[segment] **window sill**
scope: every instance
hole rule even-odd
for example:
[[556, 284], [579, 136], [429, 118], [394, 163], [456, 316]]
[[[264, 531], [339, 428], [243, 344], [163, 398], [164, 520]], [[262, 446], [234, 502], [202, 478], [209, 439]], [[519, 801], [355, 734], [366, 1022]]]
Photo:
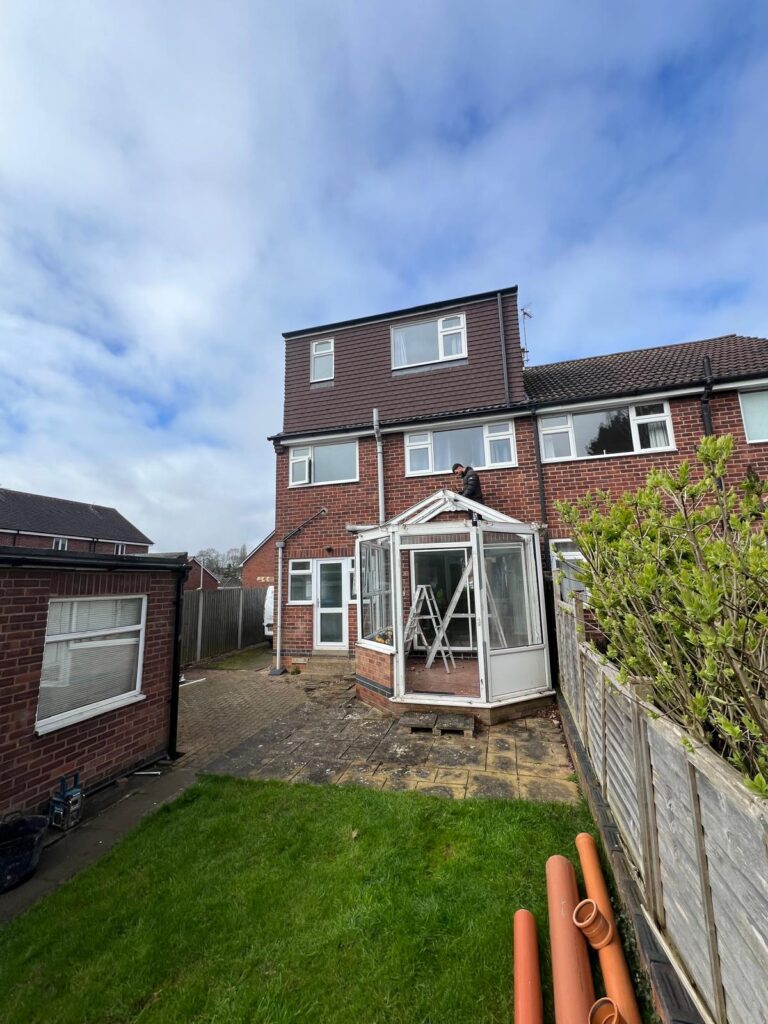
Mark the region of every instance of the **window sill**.
[[326, 378], [328, 379], [310, 380], [310, 391], [319, 390], [325, 390], [334, 387], [334, 378]]
[[626, 458], [636, 456], [645, 456], [669, 453], [675, 453], [679, 450], [675, 447], [663, 447], [665, 448], [648, 449], [623, 453], [616, 453], [603, 455], [589, 456], [566, 457], [547, 459], [542, 457], [542, 464], [546, 465], [572, 462], [599, 461], [618, 458]]
[[288, 489], [300, 489], [314, 487], [336, 486], [342, 484], [355, 484], [360, 482], [359, 475], [357, 478], [345, 479], [346, 480], [305, 483], [298, 484], [296, 483], [288, 483]]
[[[452, 476], [451, 469], [446, 470], [418, 471], [407, 471], [405, 474], [406, 478], [414, 478], [434, 476]], [[471, 467], [477, 472], [480, 473], [504, 469], [520, 468], [516, 462], [510, 462], [508, 463], [500, 463], [489, 466], [480, 467], [476, 466]]]
[[390, 645], [382, 644], [362, 638], [357, 640], [356, 645], [365, 649], [373, 651], [377, 653], [386, 654], [390, 655], [395, 653], [395, 647]]
[[98, 716], [145, 700], [146, 696], [140, 692], [133, 691], [101, 702], [67, 712], [36, 723], [35, 728], [35, 734], [41, 736]]

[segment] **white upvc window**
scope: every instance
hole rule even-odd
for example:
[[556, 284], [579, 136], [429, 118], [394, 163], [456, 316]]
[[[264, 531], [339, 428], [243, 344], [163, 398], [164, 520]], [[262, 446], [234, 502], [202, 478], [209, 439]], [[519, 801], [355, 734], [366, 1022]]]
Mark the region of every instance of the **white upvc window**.
[[66, 551], [68, 547], [68, 539], [61, 537], [54, 537], [52, 545], [53, 550]]
[[741, 391], [739, 395], [746, 438], [749, 443], [768, 442], [768, 390]]
[[126, 555], [126, 544], [117, 542], [114, 546], [114, 553], [117, 555]]
[[291, 447], [289, 457], [289, 487], [299, 486], [354, 482], [358, 482], [358, 445], [356, 440], [305, 446]]
[[356, 602], [357, 598], [357, 583], [355, 557], [349, 558], [349, 603]]
[[311, 559], [297, 560], [291, 559], [289, 563], [288, 604], [312, 604], [313, 599], [312, 578], [312, 563]]
[[540, 416], [539, 426], [542, 460], [547, 462], [602, 457], [674, 449], [674, 440], [669, 403], [662, 400], [651, 400], [644, 402], [572, 412], [563, 412]]
[[405, 435], [406, 476], [413, 476], [435, 474], [451, 472], [452, 466], [457, 462], [480, 469], [513, 467], [517, 465], [514, 421], [505, 421], [436, 430], [410, 432]]
[[312, 341], [311, 346], [311, 363], [310, 382], [318, 382], [334, 380], [334, 338]]
[[50, 600], [37, 712], [36, 732], [44, 733], [140, 700], [147, 597], [141, 596], [62, 599]]
[[393, 369], [398, 369], [451, 360], [466, 358], [467, 354], [466, 323], [464, 313], [458, 313], [445, 316], [437, 319], [391, 327], [392, 365]]

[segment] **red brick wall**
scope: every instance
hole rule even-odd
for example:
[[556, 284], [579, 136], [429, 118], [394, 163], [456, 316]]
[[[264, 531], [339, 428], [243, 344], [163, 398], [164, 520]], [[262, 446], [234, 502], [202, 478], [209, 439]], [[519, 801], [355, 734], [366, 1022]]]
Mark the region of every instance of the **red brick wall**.
[[[283, 600], [287, 594], [288, 559], [297, 558], [343, 557], [354, 556], [354, 537], [345, 530], [346, 523], [375, 525], [378, 518], [375, 440], [369, 437], [359, 439], [359, 483], [287, 488], [288, 450], [277, 453], [276, 536], [283, 536], [322, 507], [328, 508], [328, 515], [313, 522], [285, 545]], [[684, 458], [695, 462], [695, 450], [703, 435], [699, 397], [672, 399], [670, 403], [677, 451], [543, 464], [547, 507], [546, 519], [553, 539], [569, 535], [556, 513], [555, 500], [577, 498], [591, 489], [603, 489], [616, 496], [643, 484], [651, 467], [676, 467]], [[510, 469], [479, 470], [485, 504], [527, 522], [541, 522], [541, 516], [532, 420], [525, 418], [515, 420], [518, 466]], [[405, 477], [403, 434], [384, 435], [385, 498], [387, 519], [396, 515], [439, 488], [456, 489], [456, 482], [450, 473], [412, 478]], [[717, 393], [711, 403], [714, 428], [719, 433], [733, 433], [737, 443], [732, 465], [733, 479], [742, 479], [749, 464], [763, 477], [768, 476], [768, 444], [746, 444], [737, 392]], [[283, 641], [286, 654], [303, 655], [312, 649], [312, 606], [284, 606]], [[350, 626], [350, 647], [357, 638]]]
[[[54, 538], [35, 534], [15, 533], [15, 531], [0, 531], [0, 546], [14, 546], [44, 549], [53, 549]], [[91, 540], [68, 538], [67, 551], [94, 551], [98, 553], [115, 554], [115, 541], [96, 541], [95, 545]], [[149, 545], [127, 544], [125, 554], [143, 554], [148, 552]]]
[[357, 674], [392, 691], [394, 683], [394, 655], [385, 651], [380, 652], [374, 651], [366, 647], [359, 646], [355, 647], [355, 668]]
[[273, 535], [266, 540], [244, 563], [241, 580], [242, 586], [251, 588], [267, 586], [274, 583], [275, 549], [275, 543], [276, 537]]
[[[118, 775], [164, 751], [168, 743], [176, 575], [169, 572], [131, 573], [126, 572], [98, 573], [60, 570], [0, 568], [0, 813], [12, 809], [32, 809], [46, 802], [60, 775], [78, 768], [86, 788]], [[34, 731], [49, 601], [53, 597], [111, 595], [148, 594], [142, 685], [146, 700], [37, 737]]]
[[198, 589], [209, 590], [215, 590], [219, 589], [220, 584], [210, 573], [203, 570], [199, 562], [194, 561], [190, 563], [190, 570], [184, 585], [185, 591], [198, 590]]

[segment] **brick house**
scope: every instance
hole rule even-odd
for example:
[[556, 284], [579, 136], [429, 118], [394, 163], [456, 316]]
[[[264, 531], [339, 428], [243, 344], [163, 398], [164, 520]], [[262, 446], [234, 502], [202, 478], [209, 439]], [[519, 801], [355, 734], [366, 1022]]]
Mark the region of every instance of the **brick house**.
[[66, 551], [86, 551], [113, 554], [146, 554], [153, 542], [113, 508], [0, 488], [0, 547], [5, 545]]
[[241, 584], [244, 588], [265, 587], [274, 583], [275, 552], [275, 530], [272, 530], [263, 540], [250, 551], [240, 566], [242, 571]]
[[187, 562], [188, 574], [185, 584], [185, 590], [215, 590], [219, 589], [221, 582], [215, 574], [204, 566], [195, 555]]
[[186, 555], [119, 554], [0, 545], [0, 811], [43, 808], [60, 775], [78, 769], [87, 792], [175, 749], [179, 668], [177, 646]]
[[[741, 477], [751, 465], [762, 477], [768, 473], [768, 340], [737, 335], [538, 366], [525, 366], [520, 343], [516, 287], [285, 333], [285, 424], [272, 439], [277, 454], [276, 521], [279, 658], [283, 667], [321, 656], [356, 657], [358, 694], [369, 701], [462, 706], [477, 712], [532, 700], [522, 678], [531, 668], [523, 653], [547, 647], [545, 603], [552, 564], [573, 550], [553, 503], [599, 487], [615, 493], [641, 485], [651, 467], [673, 466], [691, 456], [704, 433], [732, 433], [737, 441], [732, 472]], [[455, 598], [447, 638], [459, 665], [446, 671], [440, 654], [427, 667], [433, 636], [408, 640], [405, 624], [419, 586], [430, 586], [442, 618]], [[454, 502], [453, 462], [478, 468], [486, 511]], [[541, 676], [536, 694], [548, 694], [552, 679]]]

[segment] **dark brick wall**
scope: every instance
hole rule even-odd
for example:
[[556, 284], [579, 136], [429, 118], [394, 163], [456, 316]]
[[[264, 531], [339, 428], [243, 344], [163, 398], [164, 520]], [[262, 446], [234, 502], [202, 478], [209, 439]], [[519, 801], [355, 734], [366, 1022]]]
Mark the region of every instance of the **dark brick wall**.
[[263, 587], [274, 583], [275, 545], [275, 539], [273, 535], [267, 540], [248, 558], [243, 567], [241, 581], [243, 587]]
[[[13, 531], [0, 531], [0, 546], [14, 546], [44, 549], [53, 549], [54, 537], [33, 534], [17, 533]], [[91, 551], [110, 554], [115, 553], [115, 541], [96, 541], [68, 538], [67, 551]], [[125, 554], [146, 554], [149, 550], [149, 545], [126, 544]]]
[[184, 589], [188, 591], [201, 589], [206, 590], [215, 590], [219, 589], [220, 584], [210, 573], [203, 570], [199, 562], [194, 561], [189, 564], [189, 574], [185, 582]]
[[[418, 316], [353, 326], [286, 341], [284, 431], [290, 433], [371, 423], [373, 406], [378, 407], [383, 421], [407, 420], [417, 408], [420, 415], [430, 415], [471, 408], [488, 408], [506, 403], [498, 309], [496, 297], [464, 306], [450, 307]], [[410, 370], [392, 371], [390, 329], [393, 324], [427, 321], [456, 312], [465, 312], [467, 336], [467, 361], [448, 362]], [[511, 402], [524, 402], [524, 393], [516, 292], [503, 297], [503, 316]], [[334, 382], [310, 385], [311, 340], [332, 336], [335, 344]]]
[[[65, 570], [0, 568], [0, 813], [12, 809], [32, 809], [46, 802], [60, 775], [79, 768], [86, 788], [125, 772], [165, 750], [168, 736], [173, 648], [175, 573], [83, 572]], [[146, 700], [37, 737], [34, 731], [49, 601], [53, 597], [128, 595], [148, 595], [142, 686]]]

